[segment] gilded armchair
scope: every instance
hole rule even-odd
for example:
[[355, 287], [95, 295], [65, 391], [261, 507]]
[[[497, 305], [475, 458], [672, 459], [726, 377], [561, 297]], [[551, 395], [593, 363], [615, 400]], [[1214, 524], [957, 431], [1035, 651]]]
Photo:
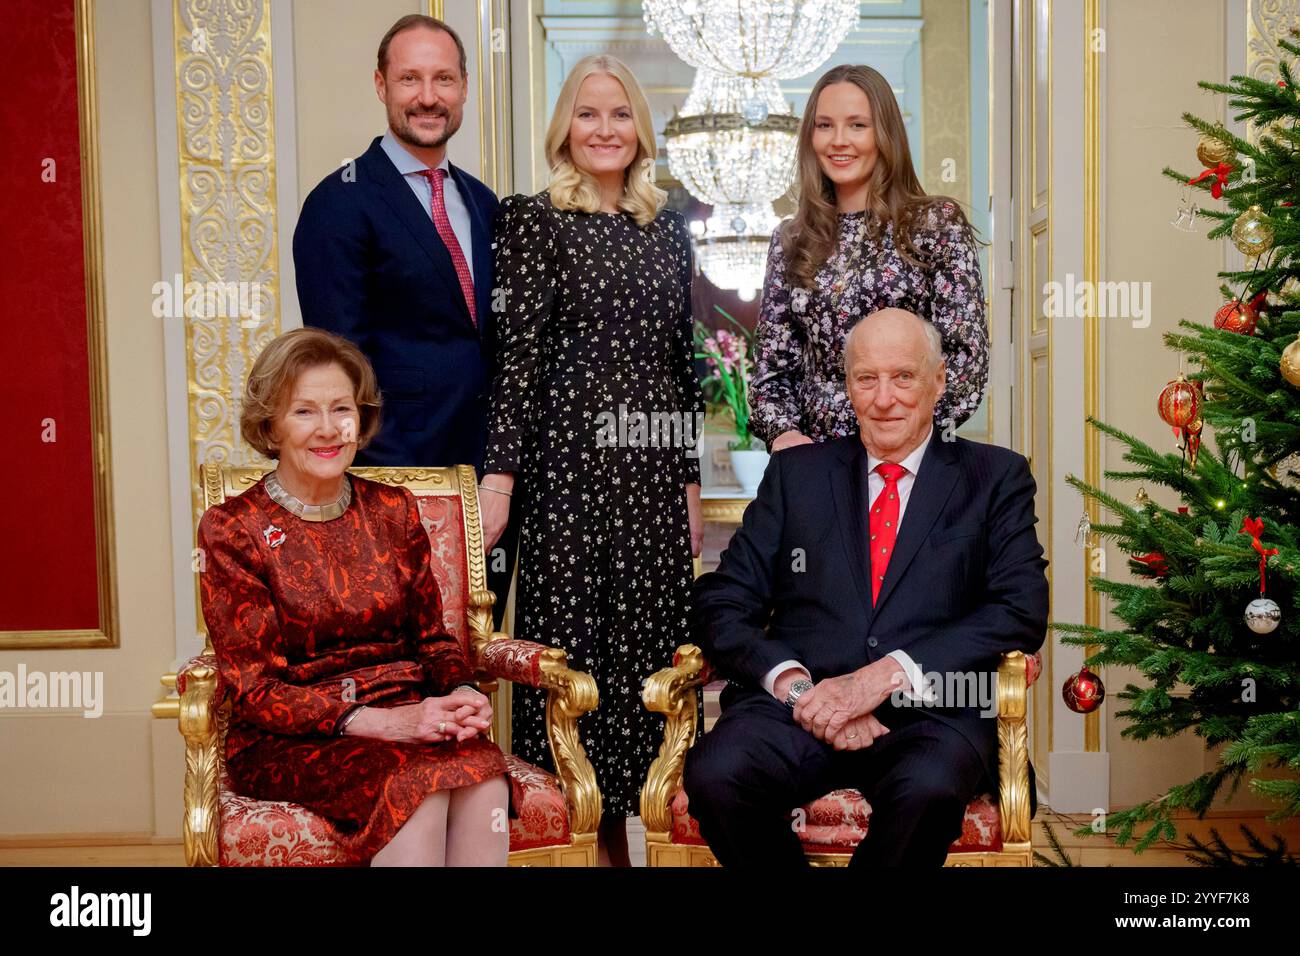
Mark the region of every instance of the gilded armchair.
[[[697, 690], [712, 678], [700, 648], [690, 644], [679, 646], [672, 666], [657, 672], [646, 683], [642, 698], [648, 709], [666, 716], [664, 740], [642, 790], [641, 812], [646, 831], [646, 866], [714, 866], [718, 865], [690, 813], [681, 784], [686, 753], [695, 741], [698, 723]], [[999, 668], [997, 685], [999, 766], [998, 794], [977, 795], [966, 810], [961, 837], [951, 845], [945, 866], [1032, 866], [1029, 757], [1026, 715], [1028, 687], [1037, 679], [1041, 658], [1016, 652], [1004, 655]], [[869, 826], [870, 807], [856, 790], [837, 790], [802, 807], [801, 842], [812, 865], [845, 866]]]
[[[359, 477], [408, 488], [416, 496], [432, 548], [432, 566], [441, 592], [446, 627], [458, 638], [476, 669], [480, 688], [498, 705], [498, 678], [547, 690], [547, 728], [557, 772], [555, 776], [508, 754], [506, 759], [518, 817], [510, 820], [510, 865], [595, 866], [597, 826], [602, 808], [594, 771], [586, 756], [577, 728], [577, 719], [597, 706], [597, 688], [591, 675], [568, 668], [563, 650], [514, 639], [492, 629], [493, 594], [487, 589], [474, 468], [468, 466], [440, 468], [352, 468]], [[180, 699], [179, 726], [186, 748], [183, 835], [188, 866], [347, 865], [365, 862], [352, 859], [330, 839], [323, 819], [292, 803], [260, 801], [234, 793], [224, 770], [224, 743], [231, 702], [224, 694], [210, 641], [202, 654], [181, 667], [174, 682]], [[200, 468], [206, 509], [244, 490], [261, 479], [263, 468], [224, 468], [210, 463]]]

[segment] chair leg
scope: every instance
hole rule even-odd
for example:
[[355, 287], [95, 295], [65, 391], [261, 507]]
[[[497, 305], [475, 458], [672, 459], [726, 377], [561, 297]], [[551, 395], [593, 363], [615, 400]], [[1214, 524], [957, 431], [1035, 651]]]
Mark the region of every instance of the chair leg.
[[178, 728], [185, 740], [186, 758], [183, 798], [183, 835], [186, 864], [190, 866], [219, 866], [219, 784], [223, 754], [224, 730], [229, 704], [224, 703], [214, 711], [217, 683], [215, 663], [194, 665], [186, 670], [180, 700]]

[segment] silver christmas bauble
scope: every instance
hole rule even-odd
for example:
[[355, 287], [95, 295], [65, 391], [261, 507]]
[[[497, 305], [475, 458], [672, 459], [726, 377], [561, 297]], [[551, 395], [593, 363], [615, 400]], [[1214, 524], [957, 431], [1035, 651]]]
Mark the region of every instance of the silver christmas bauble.
[[1252, 601], [1247, 607], [1244, 614], [1244, 620], [1253, 632], [1260, 634], [1267, 634], [1276, 629], [1281, 619], [1281, 613], [1279, 605], [1271, 599], [1261, 597]]

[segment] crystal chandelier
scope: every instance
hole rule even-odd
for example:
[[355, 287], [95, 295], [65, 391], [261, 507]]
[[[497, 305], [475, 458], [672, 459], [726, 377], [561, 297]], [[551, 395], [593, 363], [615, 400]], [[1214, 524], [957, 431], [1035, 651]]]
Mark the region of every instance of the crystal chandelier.
[[658, 30], [675, 54], [692, 66], [745, 77], [791, 78], [806, 75], [827, 59], [857, 21], [859, 0], [643, 0], [643, 16], [651, 34]]
[[751, 301], [763, 283], [770, 238], [779, 221], [769, 202], [748, 204], [718, 204], [707, 222], [693, 221], [690, 226], [695, 239], [695, 253], [702, 272], [718, 288], [736, 290], [742, 301]]
[[675, 114], [664, 130], [669, 171], [694, 196], [708, 205], [769, 203], [786, 193], [794, 176], [793, 156], [799, 120], [783, 98], [776, 80], [739, 78], [700, 69], [680, 114]]

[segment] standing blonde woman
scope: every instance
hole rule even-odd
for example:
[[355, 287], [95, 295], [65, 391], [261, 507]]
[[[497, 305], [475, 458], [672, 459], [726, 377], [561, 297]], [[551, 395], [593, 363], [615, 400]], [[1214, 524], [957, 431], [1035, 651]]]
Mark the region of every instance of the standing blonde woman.
[[[656, 148], [648, 103], [627, 66], [609, 55], [580, 60], [564, 83], [545, 139], [551, 186], [535, 196], [515, 195], [504, 200], [496, 229], [495, 280], [502, 303], [502, 368], [494, 383], [481, 506], [489, 551], [505, 526], [512, 505], [522, 507], [516, 635], [567, 649], [577, 668], [593, 673], [601, 693], [598, 711], [584, 721], [587, 753], [595, 766], [605, 808], [600, 834], [602, 862], [627, 866], [626, 818], [637, 813], [639, 793], [663, 727], [640, 703], [642, 680], [668, 661], [686, 629], [693, 554], [698, 554], [702, 532], [695, 439], [704, 411], [693, 363], [690, 239], [682, 216], [663, 209], [667, 195], [653, 184]], [[543, 696], [516, 685], [512, 705], [512, 751], [532, 763], [550, 765]]]
[[793, 445], [845, 436], [859, 427], [845, 390], [843, 359], [845, 334], [859, 319], [890, 306], [912, 312], [933, 323], [941, 335], [947, 374], [946, 388], [933, 413], [938, 428], [959, 426], [973, 414], [983, 397], [988, 371], [988, 344], [981, 273], [972, 229], [954, 199], [926, 195], [914, 171], [900, 109], [887, 80], [877, 70], [861, 65], [841, 65], [825, 73], [812, 89], [799, 132], [797, 161], [798, 211], [772, 238], [757, 329], [756, 368], [751, 388], [751, 427], [774, 452]]

